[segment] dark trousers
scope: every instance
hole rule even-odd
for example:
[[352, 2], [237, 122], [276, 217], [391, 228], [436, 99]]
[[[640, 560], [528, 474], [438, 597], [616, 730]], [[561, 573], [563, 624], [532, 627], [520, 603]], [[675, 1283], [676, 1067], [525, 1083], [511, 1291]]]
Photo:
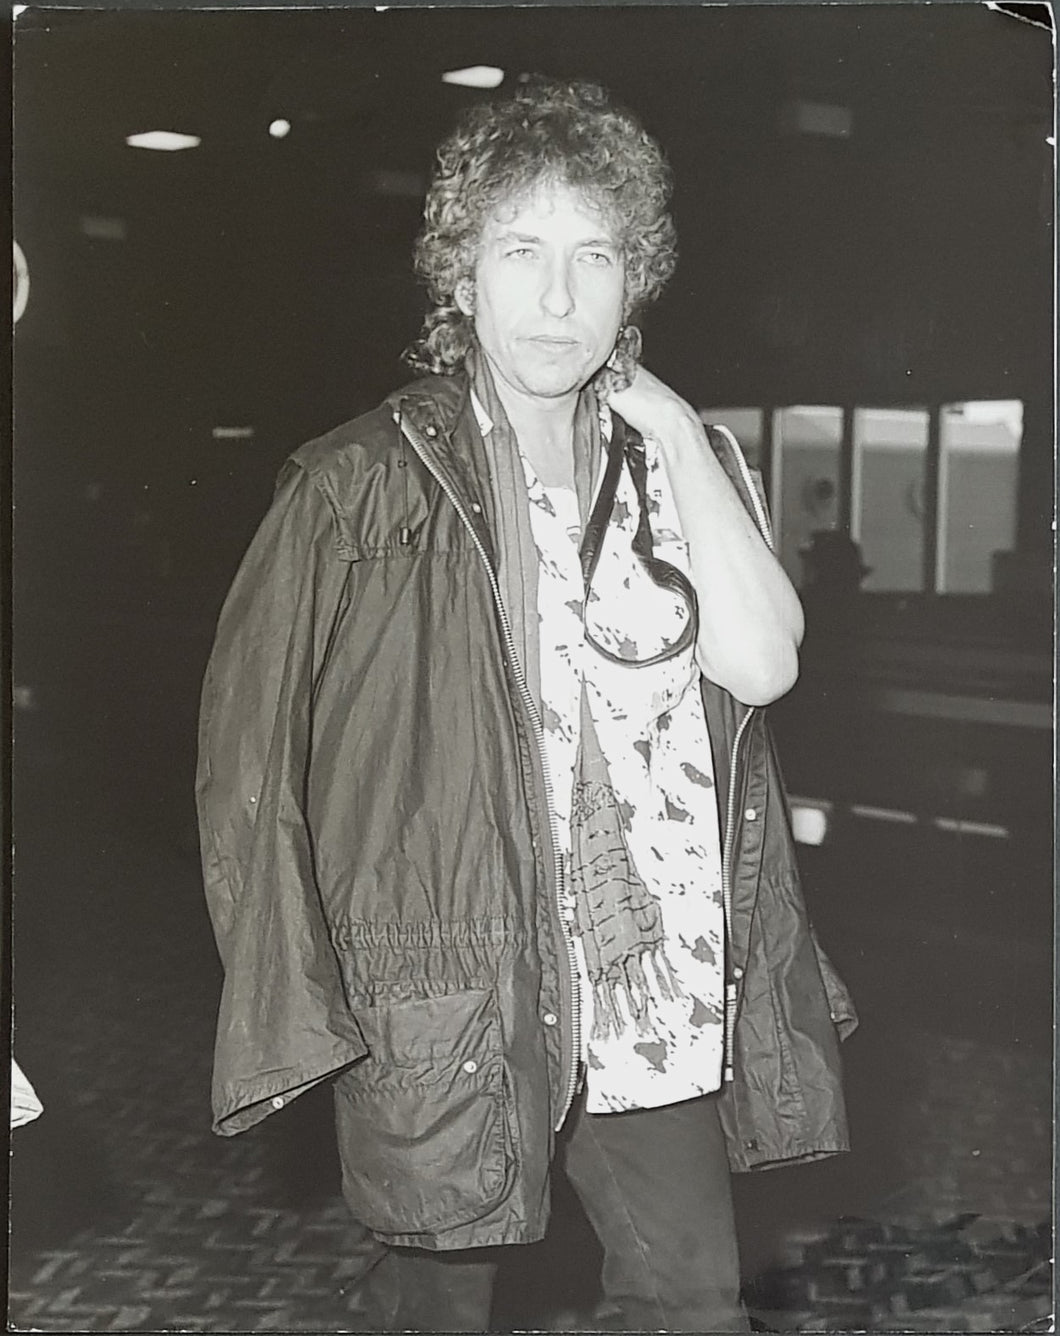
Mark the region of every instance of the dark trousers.
[[[715, 1333], [750, 1330], [739, 1300], [739, 1269], [727, 1155], [714, 1098], [709, 1096], [658, 1109], [595, 1116], [576, 1105], [560, 1138], [557, 1158], [582, 1204], [603, 1249], [602, 1300], [591, 1329], [614, 1331], [664, 1330]], [[449, 1253], [395, 1248], [388, 1261], [399, 1292], [395, 1330], [474, 1332], [488, 1331], [498, 1250], [483, 1249]]]

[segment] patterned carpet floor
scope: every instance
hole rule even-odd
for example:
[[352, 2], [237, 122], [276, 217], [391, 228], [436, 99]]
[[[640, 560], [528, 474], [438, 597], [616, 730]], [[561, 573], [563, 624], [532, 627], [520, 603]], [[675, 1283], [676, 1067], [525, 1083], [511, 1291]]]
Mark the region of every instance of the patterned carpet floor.
[[[327, 1091], [309, 1095], [239, 1138], [216, 1139], [207, 1126], [210, 1054], [219, 975], [191, 852], [146, 819], [133, 826], [82, 789], [77, 800], [82, 840], [35, 842], [16, 883], [16, 1054], [45, 1104], [44, 1116], [13, 1134], [8, 1330], [69, 1331], [337, 1332], [378, 1330], [362, 1278], [367, 1250], [339, 1197]], [[848, 1050], [856, 1153], [818, 1166], [778, 1171], [736, 1183], [749, 1309], [761, 1331], [1050, 1331], [1052, 1086], [1049, 1051], [933, 1031], [922, 1016], [916, 1026], [889, 1027], [885, 1045], [869, 1019]], [[560, 1207], [549, 1241], [526, 1250], [499, 1285], [495, 1320], [500, 1329], [587, 1330], [595, 1258], [582, 1223]], [[59, 886], [59, 898], [37, 911], [30, 895]]]
[[810, 1331], [990, 1332], [1031, 1330], [1051, 1312], [1051, 1227], [1047, 1218], [1037, 1227], [1022, 1226], [1007, 1220], [968, 1214], [946, 1221], [903, 1225], [863, 1219], [842, 1220], [821, 1236], [789, 1242], [792, 1262], [765, 1272], [746, 1287], [745, 1300], [764, 1330]]

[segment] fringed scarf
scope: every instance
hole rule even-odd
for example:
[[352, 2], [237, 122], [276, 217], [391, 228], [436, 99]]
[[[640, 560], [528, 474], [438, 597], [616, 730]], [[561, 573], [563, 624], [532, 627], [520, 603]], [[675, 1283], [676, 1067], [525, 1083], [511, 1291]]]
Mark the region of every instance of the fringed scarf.
[[[605, 1038], [626, 1029], [629, 1017], [642, 1032], [653, 994], [670, 999], [679, 991], [667, 961], [661, 907], [636, 870], [624, 836], [622, 819], [583, 683], [580, 708], [580, 725], [571, 804], [569, 875], [574, 907], [574, 930], [579, 935], [593, 992], [593, 1037]], [[516, 645], [540, 717], [542, 710], [537, 592], [539, 555], [532, 533], [528, 493], [518, 445], [484, 356], [476, 347], [467, 356], [472, 389], [492, 424], [489, 439], [499, 578]], [[586, 525], [603, 450], [598, 403], [591, 388], [586, 388], [579, 397], [574, 426], [574, 477], [582, 526]], [[637, 560], [630, 550], [630, 565]]]

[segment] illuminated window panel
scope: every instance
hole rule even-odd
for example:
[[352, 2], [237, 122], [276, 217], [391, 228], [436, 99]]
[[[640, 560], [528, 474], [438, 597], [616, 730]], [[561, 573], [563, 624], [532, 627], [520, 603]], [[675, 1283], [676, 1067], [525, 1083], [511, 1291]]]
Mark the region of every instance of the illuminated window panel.
[[930, 425], [927, 408], [893, 409], [859, 408], [854, 411], [851, 477], [851, 538], [860, 545], [863, 564], [869, 568], [860, 587], [867, 592], [921, 591], [924, 577], [925, 487]]
[[780, 559], [792, 583], [801, 589], [803, 582], [803, 550], [811, 548], [814, 533], [836, 530], [839, 520], [840, 457], [843, 427], [843, 409], [833, 406], [790, 406], [775, 410], [773, 430], [772, 506]]
[[946, 405], [941, 409], [937, 545], [937, 592], [959, 594], [979, 594], [992, 592], [995, 554], [1009, 552], [1015, 546], [1019, 457], [1023, 428], [1023, 406], [1021, 401], [969, 401]]

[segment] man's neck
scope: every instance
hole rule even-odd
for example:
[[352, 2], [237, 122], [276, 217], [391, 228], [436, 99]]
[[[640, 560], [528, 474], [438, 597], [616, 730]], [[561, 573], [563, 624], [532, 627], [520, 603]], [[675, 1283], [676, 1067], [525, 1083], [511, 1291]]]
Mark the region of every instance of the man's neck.
[[536, 400], [513, 393], [507, 386], [497, 382], [497, 391], [520, 446], [543, 485], [574, 488], [574, 423], [578, 399], [577, 393], [554, 400]]

